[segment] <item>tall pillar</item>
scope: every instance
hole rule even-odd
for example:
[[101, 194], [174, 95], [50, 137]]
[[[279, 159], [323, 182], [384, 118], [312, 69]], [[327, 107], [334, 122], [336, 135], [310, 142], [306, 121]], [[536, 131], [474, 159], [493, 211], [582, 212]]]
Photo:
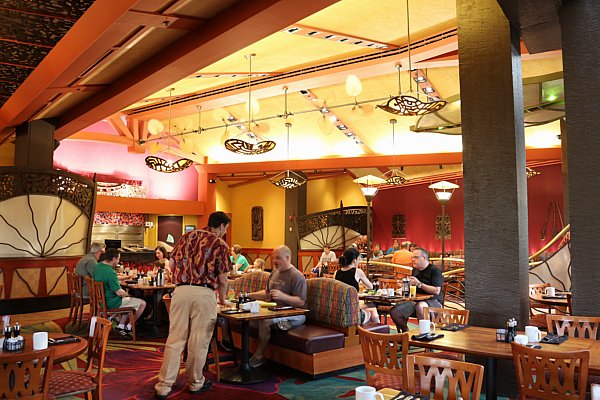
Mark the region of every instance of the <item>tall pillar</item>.
[[298, 257], [298, 235], [295, 217], [306, 214], [307, 184], [301, 186], [293, 189], [281, 189], [285, 191], [285, 224], [284, 222], [285, 232], [284, 236], [285, 240], [285, 244], [290, 248], [292, 264], [299, 268], [300, 267]]
[[600, 151], [600, 137], [597, 133], [597, 129], [600, 124], [600, 115], [596, 99], [600, 90], [600, 80], [596, 77], [600, 66], [600, 48], [595, 41], [600, 35], [600, 8], [595, 0], [573, 0], [565, 3], [559, 12], [562, 36], [564, 79], [566, 106], [566, 129], [568, 133], [569, 205], [571, 228], [571, 261], [573, 304], [573, 312], [577, 315], [597, 315], [600, 304], [600, 294], [597, 285], [600, 280], [600, 253], [597, 248], [600, 241], [600, 229], [595, 225], [600, 219], [600, 209], [598, 205], [598, 196], [600, 192], [600, 167], [597, 156]]
[[35, 120], [30, 122], [24, 123], [18, 126], [16, 130], [15, 155], [15, 167], [24, 167], [49, 170], [53, 168], [53, 155], [55, 143], [54, 138], [55, 126], [45, 120]]

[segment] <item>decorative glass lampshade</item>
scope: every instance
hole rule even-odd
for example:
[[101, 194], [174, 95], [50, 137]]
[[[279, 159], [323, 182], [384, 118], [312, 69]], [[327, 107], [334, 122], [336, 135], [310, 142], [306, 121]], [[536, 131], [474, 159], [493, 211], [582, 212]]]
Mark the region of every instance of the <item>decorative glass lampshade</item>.
[[386, 181], [379, 177], [371, 175], [367, 175], [356, 179], [352, 182], [359, 184], [361, 191], [365, 197], [365, 198], [369, 204], [376, 194], [378, 190], [377, 185], [380, 185], [386, 183]]
[[455, 189], [459, 188], [459, 185], [449, 182], [445, 181], [442, 181], [429, 185], [429, 188], [433, 190], [436, 197], [440, 203], [444, 204], [448, 202], [452, 196]]
[[284, 189], [293, 189], [297, 187], [301, 186], [306, 183], [307, 180], [304, 174], [300, 171], [285, 170], [281, 172], [269, 180], [274, 185]]

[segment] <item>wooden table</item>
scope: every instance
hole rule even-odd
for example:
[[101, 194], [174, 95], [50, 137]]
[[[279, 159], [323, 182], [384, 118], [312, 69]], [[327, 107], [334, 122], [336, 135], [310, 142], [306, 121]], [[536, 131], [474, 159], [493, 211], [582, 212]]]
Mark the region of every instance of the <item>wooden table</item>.
[[[50, 346], [55, 349], [54, 363], [57, 364], [67, 361], [80, 355], [87, 349], [88, 342], [85, 338], [77, 336], [81, 341], [77, 342]], [[24, 350], [16, 352], [4, 352], [0, 345], [0, 360], [3, 355], [11, 355], [23, 353], [33, 352], [33, 343], [32, 334], [22, 334], [25, 340]], [[59, 338], [68, 336], [72, 336], [65, 333], [48, 333], [49, 338]]]
[[[485, 373], [486, 379], [486, 399], [496, 399], [496, 369], [497, 359], [513, 359], [510, 343], [496, 341], [496, 328], [469, 327], [461, 331], [454, 332], [441, 330], [435, 332], [444, 334], [444, 337], [429, 342], [412, 339], [412, 335], [420, 334], [418, 329], [409, 331], [409, 345], [425, 348], [456, 352], [486, 357]], [[577, 350], [590, 350], [590, 360], [589, 371], [596, 374], [600, 373], [600, 345], [596, 340], [574, 338], [570, 338], [560, 345], [546, 344], [540, 343], [543, 349], [569, 352]]]
[[251, 384], [263, 382], [267, 380], [272, 376], [271, 372], [261, 368], [252, 368], [249, 364], [249, 325], [250, 321], [286, 317], [304, 314], [310, 310], [296, 308], [289, 310], [275, 311], [271, 311], [266, 308], [261, 307], [258, 313], [250, 313], [228, 314], [222, 312], [228, 309], [221, 307], [218, 312], [218, 316], [233, 321], [237, 321], [241, 322], [242, 330], [242, 343], [241, 362], [239, 368], [230, 369], [221, 373], [221, 380], [233, 384]]
[[[550, 298], [543, 298], [547, 295], [540, 293], [532, 294], [529, 297], [539, 303], [547, 305], [554, 307], [567, 307], [568, 305], [566, 296], [563, 298], [558, 297]], [[561, 294], [566, 294], [571, 292], [562, 292]]]
[[167, 336], [166, 333], [161, 333], [158, 328], [158, 307], [161, 300], [162, 296], [164, 290], [171, 290], [176, 288], [176, 284], [167, 284], [160, 286], [141, 285], [136, 283], [137, 284], [125, 284], [125, 286], [131, 289], [140, 290], [145, 290], [152, 291], [153, 297], [153, 301], [152, 330], [148, 338], [163, 338]]
[[371, 302], [377, 304], [377, 305], [392, 306], [399, 303], [407, 301], [413, 301], [417, 302], [429, 299], [433, 297], [433, 295], [425, 294], [418, 294], [412, 297], [394, 296], [373, 295], [363, 294], [359, 294], [359, 299], [367, 302]]

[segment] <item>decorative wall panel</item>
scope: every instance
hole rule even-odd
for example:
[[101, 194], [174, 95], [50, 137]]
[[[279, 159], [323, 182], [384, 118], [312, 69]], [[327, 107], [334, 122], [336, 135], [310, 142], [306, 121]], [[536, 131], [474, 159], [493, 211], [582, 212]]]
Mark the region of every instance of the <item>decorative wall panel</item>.
[[252, 207], [251, 215], [252, 221], [251, 219], [252, 225], [252, 241], [263, 241], [263, 207], [259, 206]]

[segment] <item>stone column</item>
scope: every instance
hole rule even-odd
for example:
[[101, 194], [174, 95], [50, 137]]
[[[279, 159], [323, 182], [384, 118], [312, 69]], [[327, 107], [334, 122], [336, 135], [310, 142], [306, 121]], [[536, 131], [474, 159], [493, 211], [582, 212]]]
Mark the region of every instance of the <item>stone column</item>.
[[571, 229], [571, 262], [573, 301], [573, 314], [578, 315], [597, 315], [600, 304], [600, 293], [597, 286], [600, 281], [600, 229], [595, 225], [600, 219], [600, 208], [597, 203], [600, 192], [600, 165], [597, 160], [600, 149], [600, 137], [597, 131], [600, 124], [600, 116], [597, 99], [600, 92], [600, 81], [597, 76], [600, 65], [600, 48], [596, 43], [600, 33], [600, 8], [595, 0], [566, 1], [560, 11], [560, 20], [562, 35], [563, 58], [566, 108], [566, 130], [568, 134], [569, 206]]
[[299, 267], [298, 256], [298, 235], [295, 217], [306, 214], [307, 190], [307, 185], [306, 184], [294, 189], [279, 189], [281, 190], [285, 190], [285, 221], [284, 225], [285, 229], [285, 244], [291, 249], [292, 255], [291, 259], [294, 266]]

